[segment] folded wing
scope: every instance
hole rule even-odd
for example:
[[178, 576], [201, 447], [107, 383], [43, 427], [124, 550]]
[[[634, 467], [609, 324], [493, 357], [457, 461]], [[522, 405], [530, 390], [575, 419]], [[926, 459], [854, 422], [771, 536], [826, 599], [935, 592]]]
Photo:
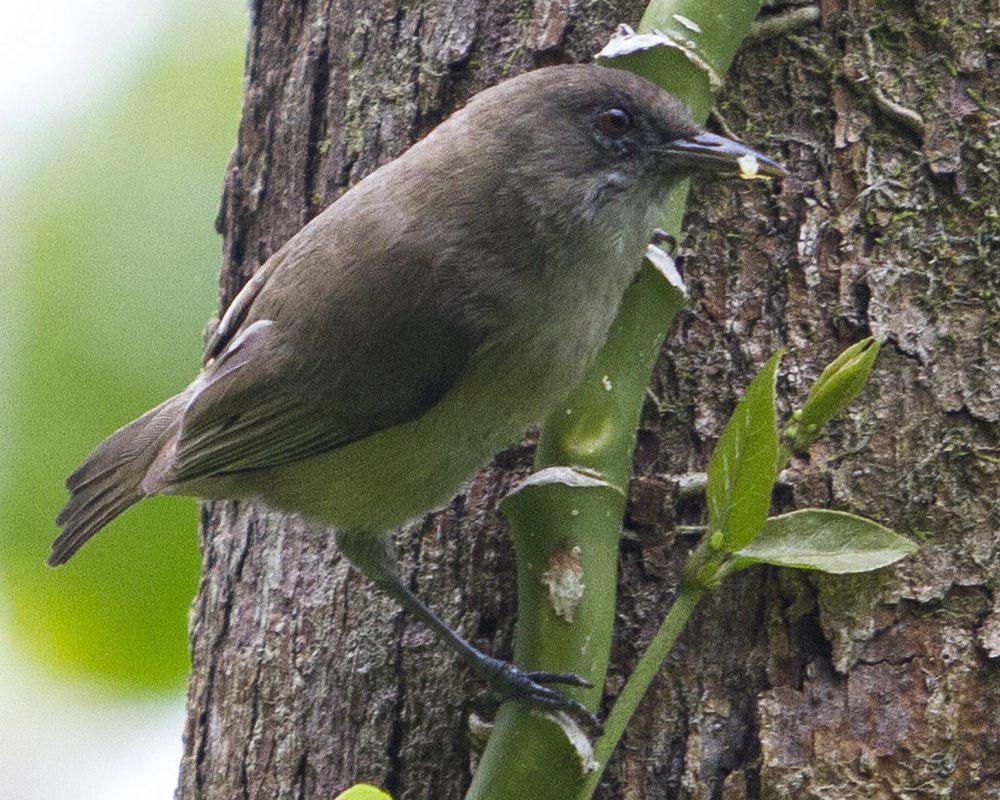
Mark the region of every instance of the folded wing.
[[[172, 483], [275, 466], [325, 453], [394, 425], [417, 418], [431, 408], [455, 382], [482, 338], [482, 334], [457, 323], [455, 309], [446, 307], [447, 294], [421, 284], [430, 279], [419, 264], [352, 264], [346, 269], [316, 269], [316, 264], [287, 259], [276, 269], [263, 268], [264, 278], [251, 281], [219, 324], [222, 331], [211, 340], [207, 365], [183, 414], [175, 450], [166, 478]], [[409, 290], [398, 292], [400, 278]], [[366, 278], [358, 280], [360, 270], [367, 270]]]

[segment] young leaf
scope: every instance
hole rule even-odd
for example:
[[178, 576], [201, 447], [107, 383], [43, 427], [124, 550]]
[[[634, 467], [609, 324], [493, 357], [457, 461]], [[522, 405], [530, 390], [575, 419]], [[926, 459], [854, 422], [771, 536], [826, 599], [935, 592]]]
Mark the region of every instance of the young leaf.
[[377, 788], [367, 784], [358, 784], [348, 789], [337, 796], [334, 800], [393, 800], [389, 795]]
[[777, 369], [783, 351], [779, 351], [767, 363], [751, 383], [726, 426], [712, 456], [708, 469], [707, 499], [709, 512], [709, 532], [722, 532], [721, 545], [732, 552], [746, 545], [757, 535], [767, 518], [772, 487], [776, 474], [778, 447], [775, 402], [775, 388]]
[[803, 408], [795, 414], [786, 434], [793, 449], [802, 453], [815, 440], [823, 426], [833, 417], [845, 409], [861, 391], [867, 381], [881, 345], [881, 341], [868, 337], [849, 347], [827, 366], [812, 387]]
[[805, 509], [767, 519], [762, 532], [750, 543], [734, 554], [738, 557], [756, 563], [765, 563], [794, 568], [817, 570], [834, 574], [866, 572], [889, 565], [917, 551], [917, 545], [910, 540], [875, 522], [849, 513], [820, 509]]

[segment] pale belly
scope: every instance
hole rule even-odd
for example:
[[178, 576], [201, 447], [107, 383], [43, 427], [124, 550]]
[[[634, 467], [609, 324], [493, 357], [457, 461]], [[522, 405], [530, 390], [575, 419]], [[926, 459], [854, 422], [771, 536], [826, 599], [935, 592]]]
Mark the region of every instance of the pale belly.
[[343, 529], [392, 530], [448, 503], [468, 480], [498, 452], [520, 439], [528, 428], [542, 420], [579, 382], [604, 342], [625, 290], [640, 264], [657, 205], [621, 216], [637, 222], [606, 237], [609, 245], [601, 257], [584, 264], [570, 247], [560, 252], [566, 263], [550, 264], [532, 291], [523, 293], [523, 308], [509, 307], [507, 317], [515, 323], [490, 346], [477, 352], [461, 378], [431, 410], [415, 420], [388, 428], [330, 453], [268, 469], [209, 479], [200, 485], [180, 487], [178, 493], [207, 497], [258, 497], [275, 509], [296, 513], [316, 522]]
[[253, 492], [272, 507], [295, 512], [320, 523], [344, 529], [390, 530], [448, 503], [467, 481], [499, 451], [518, 440], [529, 427], [540, 421], [578, 382], [604, 340], [616, 309], [612, 302], [610, 309], [593, 309], [588, 320], [577, 315], [562, 325], [550, 317], [544, 324], [545, 333], [495, 347], [490, 352], [478, 354], [461, 381], [448, 392], [436, 406], [416, 420], [389, 428], [331, 453], [252, 474]]

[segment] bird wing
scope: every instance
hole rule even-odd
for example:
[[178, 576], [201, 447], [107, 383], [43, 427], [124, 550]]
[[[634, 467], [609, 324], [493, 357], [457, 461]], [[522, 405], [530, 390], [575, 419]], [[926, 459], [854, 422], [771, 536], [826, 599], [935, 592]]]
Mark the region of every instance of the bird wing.
[[226, 346], [232, 341], [234, 335], [246, 318], [253, 303], [276, 269], [280, 262], [279, 258], [272, 258], [256, 271], [239, 292], [230, 304], [206, 345], [202, 365], [207, 365], [218, 357]]
[[376, 252], [365, 256], [339, 256], [324, 248], [308, 247], [264, 266], [229, 308], [208, 347], [208, 363], [183, 414], [169, 477], [174, 482], [275, 466], [325, 453], [394, 425], [417, 418], [432, 407], [455, 382], [483, 338], [481, 333], [459, 323], [446, 295], [435, 286], [427, 264], [410, 254]]

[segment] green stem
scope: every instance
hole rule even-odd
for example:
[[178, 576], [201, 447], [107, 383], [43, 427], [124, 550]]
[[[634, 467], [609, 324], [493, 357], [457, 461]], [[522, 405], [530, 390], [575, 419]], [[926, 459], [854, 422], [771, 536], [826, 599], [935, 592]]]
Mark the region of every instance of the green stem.
[[[540, 468], [558, 465], [597, 472], [607, 484], [583, 486], [558, 481], [517, 492], [504, 503], [514, 537], [518, 570], [518, 615], [514, 662], [526, 669], [577, 673], [592, 681], [594, 688], [569, 692], [592, 709], [598, 708], [609, 659], [616, 608], [617, 559], [625, 492], [631, 469], [636, 430], [650, 375], [671, 322], [684, 301], [679, 293], [648, 265], [626, 294], [607, 343], [583, 382], [543, 426], [535, 465]], [[602, 755], [596, 777], [557, 723], [512, 702], [502, 706], [465, 800], [584, 800], [590, 796], [630, 717], [704, 589], [687, 580], [652, 648], [640, 661], [641, 677], [631, 679], [609, 720], [609, 731], [597, 743]], [[694, 54], [672, 46], [643, 51], [616, 60], [613, 66], [629, 69], [654, 81], [688, 104], [698, 120], [705, 121], [712, 104], [713, 81], [724, 74], [758, 12], [759, 0], [652, 0], [640, 24], [640, 30], [662, 30], [679, 42], [695, 41]], [[661, 227], [678, 238], [687, 196], [687, 184], [674, 191], [666, 204]], [[566, 577], [564, 597], [549, 587], [559, 575]]]
[[579, 800], [589, 800], [596, 789], [612, 754], [641, 701], [680, 634], [705, 590], [695, 585], [686, 585], [675, 600], [656, 634], [623, 688], [605, 722], [605, 732], [595, 744], [593, 757], [598, 766], [588, 776], [578, 795]]
[[[618, 548], [634, 440], [648, 381], [665, 332], [684, 303], [682, 295], [651, 267], [645, 267], [629, 290], [603, 350], [583, 382], [545, 424], [537, 449], [536, 468], [566, 465], [602, 476], [604, 483], [591, 479], [588, 487], [556, 482], [517, 491], [505, 500], [501, 509], [510, 520], [518, 564], [518, 613], [514, 663], [533, 670], [573, 672], [591, 680], [592, 689], [573, 689], [569, 693], [594, 710], [599, 707], [610, 654], [616, 603]], [[466, 800], [518, 800], [543, 796], [548, 800], [569, 800], [577, 795], [584, 775], [581, 757], [558, 724], [515, 703], [502, 706]], [[550, 588], [561, 567], [584, 590], [576, 603], [557, 605], [558, 594]], [[571, 579], [563, 585], [573, 599]]]

